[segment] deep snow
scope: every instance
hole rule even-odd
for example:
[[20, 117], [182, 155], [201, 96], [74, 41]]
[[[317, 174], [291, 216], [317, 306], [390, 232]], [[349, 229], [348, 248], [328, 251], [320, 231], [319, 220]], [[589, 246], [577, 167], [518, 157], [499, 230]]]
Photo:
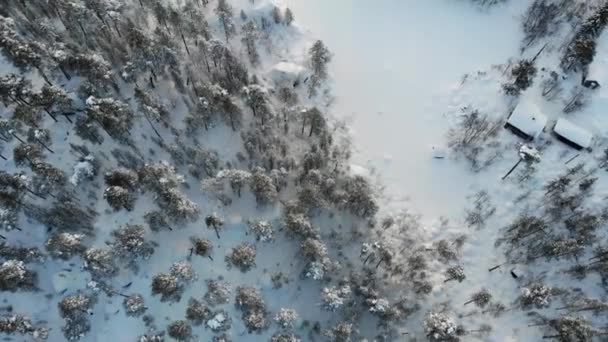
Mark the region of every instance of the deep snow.
[[377, 170], [392, 199], [388, 202], [396, 208], [403, 207], [405, 199], [409, 199], [407, 206], [428, 217], [453, 214], [462, 209], [462, 200], [477, 181], [476, 177], [462, 168], [446, 167], [445, 161], [433, 159], [433, 148], [438, 149], [444, 144], [448, 123], [443, 114], [447, 111], [452, 90], [460, 85], [464, 74], [487, 68], [494, 64], [501, 64], [519, 53], [521, 16], [530, 1], [524, 0], [512, 0], [508, 6], [499, 6], [486, 13], [464, 1], [427, 0], [423, 1], [411, 0], [353, 1], [345, 0], [284, 0], [296, 15], [296, 21], [314, 36], [323, 39], [335, 55], [330, 69], [334, 82], [335, 103], [332, 110], [335, 115], [348, 120], [353, 133], [356, 163]]
[[[594, 151], [581, 153], [571, 165], [564, 164], [578, 153], [552, 137], [549, 129], [535, 142], [545, 147], [536, 174], [529, 181], [501, 180], [506, 171], [519, 159], [518, 150], [522, 140], [501, 128], [498, 139], [504, 158], [479, 174], [472, 172], [466, 163], [445, 152], [446, 132], [457, 119], [461, 108], [469, 105], [504, 121], [518, 100], [504, 95], [500, 85], [505, 79], [504, 69], [496, 67], [521, 56], [521, 17], [532, 0], [514, 0], [484, 12], [462, 1], [386, 1], [364, 2], [309, 0], [284, 0], [294, 11], [299, 25], [310, 29], [312, 35], [323, 39], [335, 54], [331, 69], [335, 99], [331, 113], [349, 121], [355, 149], [354, 161], [359, 165], [354, 171], [362, 172], [360, 165], [377, 172], [379, 181], [385, 188], [384, 209], [388, 212], [406, 211], [423, 214], [420, 233], [430, 240], [468, 234], [459, 263], [464, 267], [467, 279], [461, 283], [443, 283], [442, 273], [446, 266], [436, 262], [431, 268], [437, 273], [431, 275], [435, 286], [431, 295], [421, 302], [423, 309], [404, 323], [401, 330], [420, 337], [424, 333], [420, 324], [424, 312], [443, 303], [450, 303], [460, 322], [469, 327], [490, 324], [494, 331], [484, 341], [539, 341], [545, 333], [537, 327], [530, 327], [530, 316], [513, 306], [525, 283], [544, 278], [547, 283], [564, 288], [582, 287], [589, 296], [602, 298], [604, 293], [595, 274], [581, 282], [562, 274], [567, 262], [507, 264], [492, 272], [487, 270], [506, 261], [502, 251], [494, 244], [503, 229], [522, 211], [533, 211], [542, 199], [544, 184], [577, 163], [585, 163], [592, 169], [603, 149], [606, 119], [604, 114], [606, 87], [594, 92], [589, 106], [567, 117], [595, 135]], [[549, 119], [549, 125], [562, 116], [563, 102], [578, 79], [576, 75], [564, 81], [563, 99], [548, 101], [542, 97], [540, 84], [550, 70], [559, 70], [560, 51], [551, 47], [538, 61], [539, 72], [534, 85], [519, 98], [519, 103], [533, 102]], [[463, 208], [470, 206], [468, 196], [481, 189], [487, 189], [496, 212], [483, 229], [468, 228], [463, 221]], [[487, 288], [508, 310], [500, 316], [495, 317], [461, 305], [482, 288]], [[606, 83], [608, 37], [604, 34], [598, 42], [598, 54], [590, 69], [590, 78]], [[597, 209], [606, 194], [606, 176], [597, 174], [600, 178], [590, 206]], [[400, 230], [384, 235], [393, 237], [396, 247], [407, 239]], [[523, 56], [531, 58], [542, 45], [530, 47]], [[604, 327], [605, 318], [584, 315]], [[542, 313], [551, 316], [560, 315], [553, 307]], [[565, 39], [554, 37], [554, 46], [560, 46]], [[519, 280], [511, 277], [510, 270], [519, 275]]]

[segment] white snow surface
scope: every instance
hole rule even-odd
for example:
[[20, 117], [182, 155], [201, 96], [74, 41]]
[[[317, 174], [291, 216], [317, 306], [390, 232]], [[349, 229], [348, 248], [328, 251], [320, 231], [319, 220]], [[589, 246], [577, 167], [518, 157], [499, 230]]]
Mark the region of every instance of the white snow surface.
[[[494, 245], [501, 230], [512, 222], [520, 211], [532, 210], [542, 199], [544, 185], [577, 163], [586, 163], [592, 170], [606, 145], [608, 87], [602, 87], [593, 92], [591, 101], [580, 111], [570, 114], [561, 112], [570, 92], [578, 85], [580, 75], [566, 76], [562, 95], [552, 101], [542, 96], [541, 82], [548, 77], [551, 70], [558, 70], [564, 36], [557, 37], [537, 62], [538, 74], [532, 86], [520, 96], [519, 102], [536, 107], [544, 120], [557, 120], [565, 115], [597, 137], [590, 145], [603, 147], [595, 155], [579, 156], [575, 163], [565, 165], [577, 153], [547, 134], [541, 134], [534, 144], [542, 147], [542, 159], [534, 166], [535, 174], [527, 182], [501, 178], [519, 159], [521, 139], [502, 129], [498, 133], [502, 155], [483, 172], [473, 173], [460, 158], [435, 159], [446, 156], [433, 151], [442, 151], [446, 131], [458, 118], [462, 107], [471, 106], [505, 122], [509, 113], [518, 105], [518, 99], [505, 95], [501, 87], [505, 79], [504, 64], [519, 58], [532, 58], [542, 45], [534, 46], [522, 53], [520, 49], [522, 36], [520, 19], [532, 0], [514, 0], [481, 12], [467, 1], [415, 0], [389, 0], [353, 3], [347, 0], [283, 0], [296, 14], [297, 25], [310, 29], [312, 35], [323, 39], [335, 55], [330, 70], [334, 83], [332, 113], [348, 123], [356, 151], [354, 161], [369, 168], [383, 189], [384, 214], [396, 214], [419, 223], [421, 229], [414, 238], [433, 241], [450, 236], [468, 235], [458, 264], [464, 267], [467, 278], [461, 283], [444, 283], [440, 272], [446, 265], [434, 263], [436, 274], [430, 276], [435, 285], [430, 295], [424, 300], [422, 313], [448, 302], [457, 309], [482, 287], [489, 289], [493, 296], [507, 307], [507, 312], [495, 317], [487, 314], [481, 319], [475, 317], [476, 309], [463, 307], [458, 321], [468, 326], [492, 325], [490, 336], [465, 336], [463, 340], [510, 341], [540, 341], [545, 334], [539, 326], [530, 326], [528, 312], [512, 308], [526, 283], [538, 279], [567, 288], [584, 287], [589, 296], [606, 297], [598, 276], [591, 275], [581, 282], [562, 273], [569, 263], [563, 262], [520, 264], [506, 264], [490, 273], [488, 269], [506, 262], [502, 249]], [[467, 196], [481, 189], [488, 191], [496, 212], [481, 230], [467, 227], [463, 220], [462, 209], [467, 206]], [[589, 79], [596, 79], [602, 84], [608, 83], [608, 35], [604, 33], [598, 40], [597, 56], [590, 66]], [[600, 177], [590, 206], [600, 210], [607, 191], [608, 178], [601, 169], [595, 176]], [[425, 336], [420, 324], [424, 317], [416, 313], [401, 328], [414, 336]], [[394, 244], [399, 246], [408, 239], [401, 231], [393, 234]], [[605, 326], [605, 319], [588, 314], [585, 319], [598, 319], [597, 326]], [[540, 313], [550, 316], [560, 315], [553, 308]], [[510, 273], [512, 269], [520, 278], [514, 279]], [[541, 125], [533, 125], [534, 133]]]
[[[462, 282], [443, 283], [442, 272], [447, 265], [436, 263], [430, 265], [429, 279], [434, 285], [431, 293], [421, 301], [423, 308], [398, 327], [413, 336], [424, 338], [423, 314], [448, 301], [460, 314], [453, 319], [472, 329], [482, 323], [492, 324], [493, 330], [486, 341], [540, 341], [544, 333], [537, 327], [531, 327], [525, 312], [514, 308], [497, 317], [476, 315], [479, 310], [461, 305], [483, 286], [508, 308], [525, 288], [508, 273], [513, 269], [526, 281], [533, 271], [529, 265], [507, 265], [491, 273], [487, 269], [505, 261], [501, 250], [494, 245], [500, 229], [509, 223], [526, 204], [519, 200], [523, 185], [510, 179], [502, 183], [500, 177], [519, 157], [520, 140], [501, 130], [499, 137], [506, 155], [481, 173], [472, 173], [464, 162], [452, 157], [443, 150], [445, 133], [461, 107], [471, 105], [504, 120], [514, 101], [501, 93], [502, 72], [492, 67], [518, 55], [521, 38], [519, 19], [531, 0], [512, 0], [485, 13], [463, 1], [433, 0], [390, 0], [359, 2], [344, 0], [281, 0], [280, 6], [288, 5], [295, 13], [296, 23], [272, 39], [278, 56], [264, 56], [263, 69], [270, 70], [281, 61], [288, 60], [297, 65], [305, 65], [305, 53], [314, 38], [322, 38], [335, 55], [330, 67], [334, 98], [327, 99], [333, 115], [348, 124], [356, 151], [351, 169], [353, 173], [376, 175], [383, 190], [383, 214], [398, 214], [419, 223], [421, 230], [411, 230], [412, 237], [431, 242], [447, 235], [469, 233], [458, 263], [464, 267], [467, 278]], [[210, 234], [201, 228], [202, 222], [155, 234], [155, 239], [161, 243], [152, 257], [144, 262], [136, 278], [129, 270], [121, 270], [112, 283], [118, 288], [130, 283], [129, 291], [144, 294], [149, 311], [157, 313], [157, 326], [163, 330], [171, 320], [183, 319], [188, 297], [200, 298], [205, 292], [204, 279], [222, 277], [236, 286], [245, 285], [258, 287], [272, 312], [288, 304], [296, 306], [302, 318], [329, 322], [335, 315], [314, 308], [322, 288], [320, 283], [306, 280], [306, 286], [273, 290], [269, 273], [295, 269], [285, 264], [300, 262], [295, 242], [284, 239], [276, 243], [291, 244], [292, 249], [259, 244], [256, 263], [273, 266], [267, 270], [245, 273], [226, 271], [223, 257], [237, 242], [253, 238], [245, 233], [247, 219], [256, 218], [278, 223], [278, 208], [257, 209], [250, 204], [255, 201], [250, 194], [244, 194], [228, 208], [223, 208], [198, 190], [185, 191], [190, 199], [203, 205], [206, 213], [216, 211], [226, 218], [226, 227], [214, 253], [215, 259], [192, 258], [193, 267], [200, 272], [199, 280], [187, 288], [181, 302], [169, 306], [150, 294], [150, 277], [160, 272], [167, 272], [172, 264], [187, 259], [190, 235]], [[40, 274], [40, 293], [3, 294], [3, 299], [10, 298], [16, 312], [23, 312], [47, 321], [49, 326], [60, 327], [64, 321], [57, 316], [57, 303], [63, 290], [70, 294], [92, 282], [88, 273], [79, 271], [81, 261], [73, 259], [33, 266]], [[146, 330], [142, 321], [127, 317], [121, 309], [122, 297], [104, 298], [93, 309], [92, 330], [83, 341], [131, 341]], [[142, 195], [132, 213], [111, 213], [105, 201], [92, 202], [101, 215], [96, 226], [99, 235], [94, 242], [95, 247], [103, 247], [112, 230], [127, 223], [138, 223], [145, 212], [154, 206], [150, 198]], [[537, 173], [525, 186], [539, 193], [546, 182], [565, 170], [564, 162], [572, 156], [571, 149], [541, 138], [544, 149]], [[572, 114], [572, 119], [600, 138], [592, 141], [599, 146], [607, 145], [603, 134], [607, 125], [608, 88], [599, 88], [584, 111]], [[486, 188], [498, 210], [483, 229], [468, 228], [461, 218], [467, 195]], [[233, 156], [240, 151], [240, 140], [232, 135], [229, 128], [217, 127], [200, 138], [203, 145], [220, 151], [223, 156]], [[604, 293], [598, 277], [590, 276], [583, 281], [572, 280], [560, 273], [560, 269], [544, 265], [540, 271], [550, 281], [560, 282], [564, 287], [584, 286], [599, 297]], [[598, 43], [598, 56], [590, 68], [590, 78], [608, 84], [608, 37], [604, 34]], [[534, 103], [552, 119], [559, 119], [562, 105], [542, 99], [537, 81], [524, 96], [535, 98]], [[33, 229], [11, 234], [9, 241], [29, 244], [44, 241], [44, 226], [32, 224]], [[235, 318], [232, 331], [235, 341], [265, 341], [270, 334], [248, 335], [241, 321]], [[250, 14], [268, 10], [270, 3], [265, 1], [233, 0], [234, 7], [247, 9]], [[353, 224], [346, 218], [319, 217], [314, 223], [332, 228]], [[595, 200], [599, 207], [601, 195], [607, 194], [607, 176], [601, 175]], [[195, 333], [200, 341], [210, 341], [213, 334], [202, 327], [195, 327]], [[220, 326], [225, 317], [218, 315], [206, 324], [210, 327]], [[170, 157], [162, 151], [160, 155], [146, 155], [146, 162]], [[539, 63], [555, 68], [555, 58], [543, 57]], [[360, 332], [371, 340], [370, 328], [364, 320]], [[60, 329], [54, 329], [49, 340], [62, 341]], [[69, 172], [75, 163], [54, 161]], [[404, 234], [395, 234], [389, 242], [398, 243], [405, 239]], [[596, 154], [580, 157], [594, 166]], [[241, 316], [230, 305], [224, 307], [234, 317]], [[54, 146], [58, 156], [70, 147]], [[53, 131], [58, 142], [66, 129]], [[289, 273], [290, 280], [297, 281], [299, 274]], [[183, 112], [185, 108], [178, 106], [174, 112]]]

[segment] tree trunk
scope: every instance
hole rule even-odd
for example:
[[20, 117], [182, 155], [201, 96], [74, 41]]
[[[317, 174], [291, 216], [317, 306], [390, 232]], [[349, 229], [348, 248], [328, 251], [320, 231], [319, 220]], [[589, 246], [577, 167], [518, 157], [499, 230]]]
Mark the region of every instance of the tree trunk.
[[66, 118], [69, 123], [73, 124], [73, 123], [69, 116], [72, 115], [76, 114], [74, 113], [62, 113], [62, 115]]
[[25, 144], [25, 141], [24, 141], [13, 132], [10, 133], [14, 136], [12, 137], [14, 137], [19, 141], [24, 144]]
[[231, 114], [230, 112], [229, 116], [232, 130], [236, 132], [235, 124], [233, 116], [232, 112]]
[[203, 54], [203, 60], [206, 66], [207, 70], [210, 75], [211, 71], [210, 73], [210, 67], [207, 56], [206, 51], [205, 52], [206, 47], [204, 45], [203, 48], [201, 50]]
[[182, 40], [186, 50], [187, 54], [190, 55], [190, 53], [187, 43], [183, 34], [184, 33], [180, 33]]
[[51, 149], [45, 144], [37, 138], [34, 139], [47, 150], [52, 153], [54, 154], [54, 151]]
[[44, 108], [44, 110], [55, 122], [59, 122], [58, 121], [54, 115], [46, 108]]
[[502, 178], [502, 180], [506, 179], [519, 165], [523, 160], [523, 158], [520, 158], [517, 162]]
[[122, 38], [122, 36], [117, 24], [117, 21], [112, 17], [108, 14], [107, 15], [109, 16], [113, 23], [113, 25], [115, 29], [115, 30], [120, 38]]
[[158, 136], [160, 140], [164, 142], [164, 140], [158, 131], [154, 126], [152, 122], [148, 116], [145, 112], [144, 110], [143, 112], [142, 112], [144, 116], [157, 136]]
[[67, 73], [63, 66], [59, 66], [59, 68], [62, 73], [66, 78], [68, 81], [71, 80], [71, 76]]
[[77, 21], [78, 25], [80, 28], [83, 34], [85, 42], [85, 46], [88, 46], [88, 36], [85, 30], [80, 21]]
[[53, 84], [48, 78], [46, 74], [44, 72], [40, 66], [35, 66], [35, 67], [39, 72], [41, 76], [48, 85], [52, 86]]

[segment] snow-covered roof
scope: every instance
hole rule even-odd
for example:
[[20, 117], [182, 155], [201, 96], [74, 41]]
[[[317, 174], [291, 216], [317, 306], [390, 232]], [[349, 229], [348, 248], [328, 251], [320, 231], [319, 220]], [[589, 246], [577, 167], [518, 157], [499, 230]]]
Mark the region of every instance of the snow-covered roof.
[[583, 148], [588, 148], [590, 145], [593, 137], [591, 133], [584, 129], [572, 123], [568, 120], [561, 118], [557, 122], [554, 128], [554, 132], [560, 136]]
[[297, 80], [302, 80], [306, 77], [307, 73], [307, 69], [300, 65], [294, 63], [284, 62], [280, 62], [273, 66], [269, 73], [270, 78], [277, 84], [284, 82], [293, 82]]
[[541, 113], [537, 106], [528, 104], [525, 105], [519, 104], [507, 121], [507, 123], [529, 136], [533, 138], [537, 137], [542, 132], [546, 125], [548, 120], [546, 116]]
[[293, 63], [285, 62], [279, 62], [273, 67], [273, 71], [281, 72], [284, 73], [289, 74], [298, 75], [302, 73], [306, 70], [303, 66]]

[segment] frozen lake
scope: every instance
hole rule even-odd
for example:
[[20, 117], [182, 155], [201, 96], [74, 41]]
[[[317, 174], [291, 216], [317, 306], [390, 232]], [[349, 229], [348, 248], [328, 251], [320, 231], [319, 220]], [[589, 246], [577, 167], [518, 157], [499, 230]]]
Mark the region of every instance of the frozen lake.
[[335, 82], [336, 101], [333, 109], [334, 115], [349, 119], [355, 143], [354, 163], [376, 169], [386, 187], [391, 204], [400, 205], [406, 200], [411, 208], [427, 217], [456, 213], [463, 205], [462, 201], [475, 183], [475, 177], [462, 165], [455, 166], [452, 161], [432, 159], [432, 147], [443, 144], [448, 125], [443, 116], [448, 107], [451, 89], [459, 85], [465, 73], [487, 68], [493, 64], [504, 63], [509, 57], [518, 56], [520, 37], [519, 19], [529, 1], [525, 0], [511, 0], [508, 6], [502, 6], [483, 12], [464, 1], [444, 0], [381, 0], [377, 1], [345, 0], [283, 0], [293, 10], [299, 24], [324, 41], [335, 55], [329, 69]]

